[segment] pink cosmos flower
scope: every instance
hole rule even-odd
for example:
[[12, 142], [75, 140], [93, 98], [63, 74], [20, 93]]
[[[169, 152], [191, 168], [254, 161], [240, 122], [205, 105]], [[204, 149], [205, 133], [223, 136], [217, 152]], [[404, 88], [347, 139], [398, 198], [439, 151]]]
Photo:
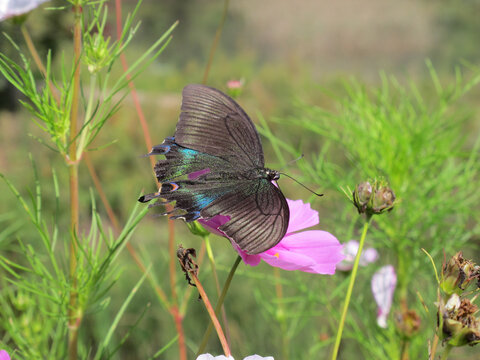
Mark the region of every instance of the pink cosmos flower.
[[0, 350], [0, 360], [10, 360], [10, 357], [8, 353], [4, 350]]
[[[345, 259], [338, 264], [337, 265], [337, 269], [343, 271], [350, 271], [353, 267], [354, 261], [358, 251], [359, 246], [359, 242], [355, 240], [350, 240], [349, 242], [345, 243], [342, 252], [345, 256]], [[360, 255], [359, 266], [366, 266], [370, 263], [375, 262], [378, 258], [378, 253], [376, 249], [372, 248], [365, 248]]]
[[383, 328], [387, 328], [387, 318], [391, 308], [394, 291], [396, 286], [397, 278], [394, 267], [391, 265], [386, 265], [378, 270], [373, 276], [371, 280], [371, 284], [372, 292], [378, 307], [377, 314], [377, 324]]
[[0, 22], [6, 19], [14, 16], [18, 16], [28, 12], [32, 10], [48, 0], [0, 0]]
[[[301, 200], [293, 200], [287, 199], [290, 212], [290, 219], [286, 234], [282, 240], [274, 247], [262, 253], [255, 255], [249, 255], [243, 251], [231, 240], [232, 244], [242, 258], [245, 263], [252, 266], [256, 266], [262, 260], [272, 266], [278, 267], [285, 270], [299, 270], [305, 272], [321, 274], [334, 274], [337, 263], [341, 261], [344, 257], [342, 253], [342, 246], [336, 238], [331, 234], [325, 231], [317, 230], [299, 231], [319, 224], [318, 212], [311, 209], [310, 204], [306, 204]], [[208, 220], [200, 219], [199, 222], [208, 230], [226, 237], [218, 228], [229, 220], [228, 216], [218, 215]]]

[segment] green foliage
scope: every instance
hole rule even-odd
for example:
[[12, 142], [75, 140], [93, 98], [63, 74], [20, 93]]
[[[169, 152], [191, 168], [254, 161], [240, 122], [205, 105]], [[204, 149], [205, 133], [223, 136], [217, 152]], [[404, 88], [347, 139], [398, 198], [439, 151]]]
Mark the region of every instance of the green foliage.
[[[308, 156], [311, 161], [298, 161], [298, 166], [304, 175], [302, 181], [319, 184], [325, 189], [337, 190], [339, 194], [358, 183], [381, 175], [387, 179], [397, 198], [394, 210], [386, 215], [375, 218], [376, 227], [368, 236], [376, 248], [384, 248], [382, 255], [394, 263], [398, 276], [397, 303], [408, 302], [428, 321], [432, 321], [416, 298], [417, 290], [425, 298], [432, 298], [437, 288], [428, 265], [429, 261], [420, 248], [424, 248], [440, 262], [444, 253], [451, 254], [467, 246], [478, 232], [478, 227], [470, 225], [476, 218], [475, 212], [479, 199], [478, 186], [480, 165], [478, 154], [480, 138], [476, 138], [473, 149], [465, 146], [465, 131], [469, 114], [454, 105], [457, 101], [480, 81], [478, 73], [465, 81], [460, 71], [456, 72], [455, 83], [444, 88], [432, 66], [428, 64], [435, 92], [426, 98], [413, 82], [404, 87], [393, 77], [382, 76], [382, 85], [377, 89], [368, 89], [356, 80], [345, 82], [345, 98], [336, 99], [336, 112], [303, 103], [298, 104], [296, 113], [287, 119], [277, 119], [280, 124], [291, 124], [310, 136], [300, 139], [301, 149], [276, 138], [264, 120], [262, 133], [271, 141], [283, 163], [285, 150], [295, 157], [307, 149], [321, 148]], [[389, 334], [370, 329], [379, 336], [364, 335], [359, 329], [351, 330], [350, 335], [363, 345], [368, 353], [375, 358], [385, 357], [395, 359], [400, 356], [399, 339], [393, 331]], [[345, 239], [353, 237], [352, 229], [339, 225], [337, 216], [331, 220], [337, 235]], [[339, 205], [338, 198], [332, 194], [337, 202], [334, 207], [353, 221], [358, 216], [352, 207]], [[420, 354], [425, 344], [425, 337], [418, 336], [412, 340], [412, 354]], [[359, 308], [357, 313], [363, 324], [370, 322], [364, 317], [365, 312]], [[432, 335], [429, 328], [423, 336]]]
[[[112, 358], [129, 333], [121, 340], [112, 339], [119, 322], [149, 272], [146, 268], [143, 276], [126, 297], [101, 340], [94, 348], [82, 343], [77, 346], [79, 328], [86, 315], [105, 311], [110, 303], [109, 293], [119, 277], [118, 258], [139, 222], [147, 212], [146, 208], [140, 210], [137, 203], [122, 227], [113, 232], [105, 223], [97, 210], [94, 192], [82, 189], [80, 193], [90, 200], [91, 212], [84, 215], [89, 224], [78, 227], [78, 216], [73, 215], [79, 210], [78, 195], [78, 164], [88, 147], [106, 123], [119, 108], [129, 81], [137, 76], [164, 50], [176, 25], [172, 26], [118, 78], [111, 78], [112, 68], [132, 39], [139, 25], [133, 26], [133, 18], [141, 2], [126, 19], [120, 40], [112, 42], [104, 33], [108, 14], [104, 1], [72, 1], [72, 5], [83, 7], [81, 12], [74, 8], [76, 22], [74, 32], [82, 35], [74, 40], [84, 44], [84, 51], [75, 47], [71, 65], [63, 55], [59, 71], [52, 71], [52, 53], [48, 52], [46, 66], [42, 65], [32, 44], [27, 46], [42, 76], [42, 82], [38, 80], [28, 57], [13, 40], [9, 39], [11, 44], [19, 53], [21, 64], [0, 53], [0, 71], [6, 79], [24, 95], [23, 106], [33, 115], [35, 123], [49, 136], [53, 146], [47, 144], [41, 137], [37, 140], [60, 154], [64, 161], [62, 170], [69, 174], [70, 204], [63, 203], [66, 194], [61, 194], [66, 186], [60, 182], [55, 171], [51, 174], [53, 201], [44, 195], [35, 162], [32, 158], [35, 189], [28, 201], [4, 174], [0, 176], [23, 209], [27, 219], [36, 231], [33, 238], [23, 239], [17, 221], [1, 231], [2, 240], [14, 234], [19, 239], [16, 247], [12, 240], [8, 245], [9, 253], [0, 255], [0, 268], [3, 272], [1, 279], [0, 302], [2, 309], [0, 316], [1, 341], [15, 351], [15, 358], [34, 359], [43, 358], [58, 359], [94, 356], [95, 359]], [[90, 86], [79, 111], [80, 72], [83, 68], [90, 72]], [[70, 205], [71, 223], [69, 228], [64, 227], [63, 214], [67, 213], [64, 205]], [[78, 130], [74, 119], [82, 115], [83, 123]], [[55, 205], [45, 211], [43, 205], [45, 200]], [[23, 28], [26, 39], [28, 45], [28, 33]], [[6, 213], [2, 220], [9, 219]]]

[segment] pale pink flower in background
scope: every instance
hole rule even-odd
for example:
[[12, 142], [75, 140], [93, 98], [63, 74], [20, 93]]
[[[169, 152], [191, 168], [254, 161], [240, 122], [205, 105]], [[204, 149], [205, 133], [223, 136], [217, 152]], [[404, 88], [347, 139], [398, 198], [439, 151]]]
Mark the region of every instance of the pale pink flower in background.
[[208, 353], [207, 354], [203, 354], [198, 356], [196, 360], [233, 360], [235, 359], [231, 356], [227, 357], [223, 355], [218, 356], [214, 356]]
[[241, 93], [243, 89], [244, 83], [243, 79], [239, 80], [231, 80], [227, 82], [227, 94], [231, 96], [233, 98], [237, 98]]
[[227, 82], [227, 88], [232, 90], [234, 89], [238, 89], [242, 88], [243, 84], [243, 80], [231, 80]]
[[[350, 271], [353, 267], [354, 261], [358, 251], [359, 246], [359, 242], [355, 240], [350, 240], [349, 242], [345, 243], [342, 252], [345, 256], [344, 260], [337, 264], [337, 269], [343, 271]], [[366, 266], [371, 263], [375, 262], [378, 258], [378, 253], [376, 249], [372, 248], [365, 248], [360, 255], [359, 266]]]
[[373, 295], [377, 304], [377, 324], [383, 328], [387, 328], [387, 318], [391, 308], [394, 291], [396, 286], [397, 278], [394, 267], [391, 265], [386, 265], [378, 270], [373, 276], [371, 280], [371, 286]]
[[[213, 355], [206, 353], [208, 354], [203, 354], [199, 356], [196, 360], [234, 360], [234, 358], [230, 356], [229, 357], [225, 357], [224, 355], [217, 356], [213, 356]], [[270, 356], [266, 357], [264, 357], [254, 354], [256, 355], [251, 355], [244, 358], [243, 360], [274, 360], [274, 358]]]
[[8, 353], [4, 350], [0, 350], [0, 360], [10, 360], [10, 357]]
[[[260, 254], [254, 255], [249, 255], [243, 251], [231, 240], [234, 247], [241, 256], [244, 262], [249, 265], [254, 266], [258, 265], [262, 260], [272, 266], [278, 267], [285, 270], [299, 270], [305, 272], [321, 274], [334, 274], [337, 263], [341, 261], [344, 257], [342, 253], [342, 246], [336, 238], [331, 234], [325, 231], [317, 230], [299, 231], [319, 224], [318, 212], [311, 209], [310, 204], [306, 204], [301, 200], [287, 200], [290, 212], [290, 219], [286, 234], [282, 240], [274, 247]], [[226, 216], [220, 219], [218, 215], [208, 220], [199, 219], [199, 222], [209, 230], [214, 230], [216, 234], [220, 233], [225, 236], [218, 228], [230, 219]]]
[[0, 0], [0, 22], [8, 18], [21, 15], [30, 11], [37, 7], [41, 4], [50, 0]]

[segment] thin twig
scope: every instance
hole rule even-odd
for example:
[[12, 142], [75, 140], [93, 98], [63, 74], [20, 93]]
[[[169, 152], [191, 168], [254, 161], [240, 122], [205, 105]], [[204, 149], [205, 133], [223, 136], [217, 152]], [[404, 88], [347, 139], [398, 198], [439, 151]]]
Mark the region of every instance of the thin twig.
[[226, 339], [217, 317], [210, 302], [206, 293], [195, 272], [191, 270], [190, 275], [196, 286], [203, 302], [204, 303], [208, 313], [215, 328], [225, 354], [227, 357], [231, 355], [229, 347]]
[[[231, 284], [232, 280], [237, 268], [241, 261], [241, 257], [238, 255], [231, 269], [223, 287], [222, 292], [218, 300], [215, 310], [215, 314], [218, 316], [220, 310], [223, 305], [226, 295]], [[211, 332], [213, 327], [211, 321], [206, 330], [199, 347], [197, 351], [196, 357], [203, 353], [205, 349]]]
[[229, 1], [230, 0], [225, 0], [224, 4], [224, 8], [220, 22], [216, 31], [215, 37], [210, 50], [209, 57], [204, 73], [202, 84], [206, 84], [207, 82], [209, 73], [214, 56], [223, 28], [228, 13]]
[[[171, 305], [169, 309], [170, 314], [173, 316], [178, 334], [179, 354], [180, 360], [187, 360], [187, 355], [181, 315], [178, 310], [178, 299], [175, 290], [175, 275], [172, 276], [172, 266], [174, 270], [175, 256], [170, 256], [170, 272], [171, 290], [173, 288]], [[142, 129], [147, 151], [150, 151], [153, 145], [150, 135], [149, 129], [142, 109], [140, 103], [136, 89], [130, 75], [128, 73], [127, 78], [129, 88]], [[121, 0], [115, 0], [116, 16], [116, 21], [117, 39], [121, 39], [123, 30], [122, 21], [122, 5]], [[169, 248], [174, 248], [174, 227], [173, 220], [168, 219], [169, 237]], [[124, 71], [128, 72], [128, 65], [124, 53], [120, 53], [120, 58]], [[155, 162], [153, 157], [149, 157], [153, 169]], [[171, 206], [167, 204], [167, 211], [171, 210]]]

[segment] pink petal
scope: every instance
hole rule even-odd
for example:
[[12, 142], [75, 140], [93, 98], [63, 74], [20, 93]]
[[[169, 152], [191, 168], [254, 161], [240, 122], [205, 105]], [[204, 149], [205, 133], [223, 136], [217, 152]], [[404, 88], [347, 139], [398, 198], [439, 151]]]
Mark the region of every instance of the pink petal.
[[289, 224], [287, 230], [287, 234], [308, 228], [317, 225], [319, 222], [318, 211], [312, 210], [309, 203], [305, 204], [302, 200], [293, 200], [287, 199], [288, 207], [289, 205], [290, 215]]
[[262, 259], [260, 255], [259, 254], [255, 255], [248, 254], [244, 251], [240, 249], [240, 248], [236, 243], [232, 241], [232, 244], [234, 248], [242, 258], [245, 264], [252, 266], [256, 266], [260, 263]]
[[10, 360], [10, 357], [8, 353], [4, 350], [0, 350], [0, 360]]
[[264, 357], [260, 356], [255, 354], [256, 355], [251, 355], [244, 358], [243, 360], [274, 360], [274, 358], [270, 356]]
[[334, 274], [336, 265], [340, 261], [345, 257], [341, 254], [342, 246], [333, 235], [325, 231], [315, 230], [310, 230], [286, 236], [279, 244], [266, 252], [259, 254], [262, 260], [273, 266], [281, 268], [285, 270], [298, 270], [306, 272], [324, 274]]
[[397, 279], [394, 267], [390, 264], [379, 269], [372, 277], [371, 284], [372, 292], [378, 307], [377, 314], [377, 324], [383, 328], [387, 328], [387, 318], [390, 311], [393, 299], [393, 296], [396, 285]]
[[197, 221], [209, 231], [215, 234], [221, 236], [226, 237], [228, 238], [225, 233], [218, 229], [220, 226], [224, 224], [230, 220], [230, 216], [219, 215], [217, 215], [207, 220], [205, 219], [200, 219]]

